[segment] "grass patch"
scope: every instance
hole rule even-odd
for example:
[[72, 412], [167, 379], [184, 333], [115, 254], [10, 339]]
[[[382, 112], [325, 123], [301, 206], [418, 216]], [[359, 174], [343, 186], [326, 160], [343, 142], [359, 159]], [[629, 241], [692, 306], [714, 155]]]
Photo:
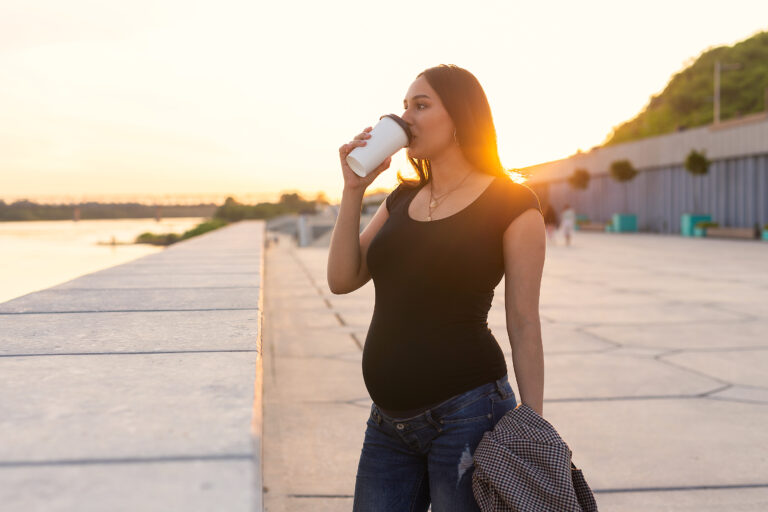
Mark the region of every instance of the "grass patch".
[[176, 233], [155, 234], [148, 232], [142, 233], [136, 238], [135, 243], [145, 243], [155, 245], [161, 245], [166, 246], [196, 236], [200, 235], [219, 228], [228, 225], [229, 221], [219, 218], [214, 218], [203, 222], [191, 229], [186, 231], [180, 235]]

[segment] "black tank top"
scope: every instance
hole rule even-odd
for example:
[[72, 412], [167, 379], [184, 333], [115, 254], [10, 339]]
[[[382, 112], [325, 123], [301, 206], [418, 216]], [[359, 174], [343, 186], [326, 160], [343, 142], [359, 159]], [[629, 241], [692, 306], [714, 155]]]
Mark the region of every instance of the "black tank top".
[[401, 184], [385, 198], [389, 217], [369, 245], [366, 262], [375, 287], [375, 305], [363, 352], [362, 369], [365, 383], [372, 400], [384, 410], [408, 410], [438, 403], [458, 394], [503, 377], [507, 370], [503, 352], [488, 326], [487, 319], [495, 289], [504, 274], [503, 233], [512, 221], [528, 208], [541, 210], [538, 198], [532, 190], [505, 177], [495, 177], [483, 192], [466, 208], [448, 217], [431, 221], [417, 221], [408, 216], [408, 207], [421, 186], [411, 187]]

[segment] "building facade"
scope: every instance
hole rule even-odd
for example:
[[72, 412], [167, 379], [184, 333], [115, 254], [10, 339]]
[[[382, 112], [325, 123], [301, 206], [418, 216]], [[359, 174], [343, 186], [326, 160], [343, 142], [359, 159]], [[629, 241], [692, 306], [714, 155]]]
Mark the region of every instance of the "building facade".
[[[629, 213], [637, 215], [637, 224], [640, 231], [660, 233], [680, 233], [681, 215], [685, 213], [707, 214], [722, 226], [751, 228], [768, 224], [768, 112], [633, 142], [597, 148], [585, 153], [579, 153], [568, 158], [521, 169], [529, 177], [528, 185], [536, 191], [543, 205], [549, 203], [560, 213], [566, 204], [572, 205], [579, 215], [585, 215], [591, 222], [609, 222], [614, 213]], [[711, 162], [707, 175], [695, 176], [685, 170], [684, 161], [691, 150], [703, 151]], [[615, 182], [609, 172], [611, 162], [627, 158], [640, 173], [632, 180], [625, 183]], [[587, 169], [591, 178], [586, 190], [573, 189], [567, 178], [578, 168]]]

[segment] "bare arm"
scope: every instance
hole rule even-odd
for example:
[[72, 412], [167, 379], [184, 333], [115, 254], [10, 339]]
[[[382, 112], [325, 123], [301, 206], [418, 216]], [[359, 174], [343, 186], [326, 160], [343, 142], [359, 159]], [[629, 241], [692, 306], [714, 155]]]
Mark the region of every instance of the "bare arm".
[[370, 278], [365, 261], [368, 245], [388, 217], [384, 201], [364, 230], [360, 233], [361, 206], [365, 190], [378, 175], [390, 166], [391, 158], [387, 158], [379, 167], [363, 178], [360, 177], [351, 170], [346, 162], [346, 157], [355, 147], [365, 145], [372, 127], [367, 127], [364, 131], [356, 136], [353, 141], [339, 148], [341, 165], [345, 183], [338, 215], [331, 237], [327, 266], [327, 279], [330, 290], [335, 294], [344, 294], [349, 293], [363, 286]]
[[544, 221], [541, 213], [534, 209], [529, 209], [524, 212], [507, 227], [503, 239], [505, 270], [505, 297], [507, 328], [512, 350], [513, 363], [521, 401], [543, 416], [544, 365], [539, 308], [540, 285], [545, 256], [546, 242]]
[[[382, 202], [377, 211], [362, 233], [359, 232], [360, 218], [360, 208], [348, 206], [347, 211], [344, 210], [347, 191], [345, 190], [338, 218], [332, 234], [328, 260], [328, 281], [331, 291], [335, 294], [342, 294], [349, 293], [365, 285], [371, 278], [366, 263], [367, 252], [371, 241], [388, 218], [388, 213], [385, 202]], [[361, 200], [350, 192], [351, 198], [347, 205], [361, 204]]]

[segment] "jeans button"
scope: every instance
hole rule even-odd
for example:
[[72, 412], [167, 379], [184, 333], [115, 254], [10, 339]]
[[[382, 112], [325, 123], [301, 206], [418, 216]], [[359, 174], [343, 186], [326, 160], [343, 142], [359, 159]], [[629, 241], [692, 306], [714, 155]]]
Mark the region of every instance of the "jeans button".
[[400, 423], [398, 423], [397, 422], [396, 427], [399, 430], [403, 430], [405, 428], [404, 424]]

